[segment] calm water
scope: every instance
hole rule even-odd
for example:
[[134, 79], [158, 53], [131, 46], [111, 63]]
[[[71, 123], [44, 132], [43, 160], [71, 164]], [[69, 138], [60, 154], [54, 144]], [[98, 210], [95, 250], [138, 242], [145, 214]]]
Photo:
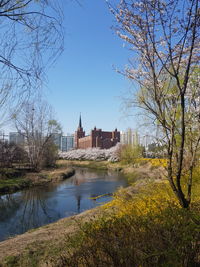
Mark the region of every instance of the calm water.
[[110, 197], [105, 197], [95, 200], [89, 198], [116, 191], [117, 188], [121, 186], [127, 186], [127, 182], [122, 174], [114, 173], [110, 173], [103, 171], [98, 171], [98, 172], [85, 169], [79, 169], [77, 168], [74, 176], [58, 184], [51, 184], [41, 187], [37, 187], [12, 194], [0, 196], [0, 241], [4, 240], [11, 236], [23, 233], [30, 229], [56, 221], [61, 218], [70, 216], [95, 207], [110, 200]]

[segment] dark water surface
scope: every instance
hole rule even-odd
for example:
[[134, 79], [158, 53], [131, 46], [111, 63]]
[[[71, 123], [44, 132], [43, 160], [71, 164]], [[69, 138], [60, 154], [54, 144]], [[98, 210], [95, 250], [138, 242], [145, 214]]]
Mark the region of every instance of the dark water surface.
[[96, 171], [85, 169], [81, 169], [77, 168], [74, 176], [58, 184], [51, 184], [41, 187], [37, 187], [25, 190], [12, 194], [0, 196], [0, 241], [4, 240], [11, 236], [23, 233], [30, 229], [38, 227], [56, 221], [61, 218], [70, 216], [92, 208], [111, 200], [109, 196], [102, 197], [96, 200], [93, 200], [89, 198], [113, 192], [120, 186], [124, 187], [127, 186], [127, 182], [122, 174], [114, 173], [109, 173], [106, 171]]

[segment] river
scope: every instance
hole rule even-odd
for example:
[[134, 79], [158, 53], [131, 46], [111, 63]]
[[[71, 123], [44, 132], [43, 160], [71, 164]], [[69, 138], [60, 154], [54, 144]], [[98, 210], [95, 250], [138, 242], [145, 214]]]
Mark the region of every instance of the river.
[[96, 196], [112, 193], [116, 191], [120, 186], [124, 187], [128, 185], [127, 181], [123, 175], [115, 172], [111, 173], [104, 171], [100, 171], [77, 168], [74, 176], [62, 182], [54, 184], [53, 183], [40, 187], [36, 187], [11, 194], [4, 195], [0, 195], [0, 241], [4, 240], [12, 236], [23, 233], [33, 228], [36, 228], [46, 224], [54, 222], [62, 218], [74, 215], [102, 204], [110, 200], [110, 195], [95, 199]]

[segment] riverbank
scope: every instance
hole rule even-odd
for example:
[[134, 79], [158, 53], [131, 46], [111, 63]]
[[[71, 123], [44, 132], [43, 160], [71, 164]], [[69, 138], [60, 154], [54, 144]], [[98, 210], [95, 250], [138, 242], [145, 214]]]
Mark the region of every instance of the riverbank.
[[163, 180], [155, 180], [143, 179], [137, 181], [131, 186], [127, 188], [121, 189], [115, 194], [113, 200], [102, 206], [84, 212], [78, 215], [59, 220], [58, 222], [44, 226], [7, 240], [0, 243], [0, 267], [24, 267], [28, 266], [37, 267], [42, 267], [46, 266], [57, 267], [98, 266], [109, 266], [113, 267], [120, 262], [121, 266], [164, 266], [199, 266], [200, 262], [199, 256], [199, 238], [198, 231], [199, 227], [192, 218], [198, 220], [200, 203], [198, 199], [194, 201], [190, 211], [181, 209], [168, 184]]
[[[21, 266], [45, 266], [44, 262], [47, 260], [50, 262], [51, 258], [55, 258], [59, 257], [60, 253], [62, 254], [63, 248], [66, 248], [66, 240], [80, 231], [81, 225], [99, 220], [102, 216], [102, 214], [110, 214], [110, 209], [106, 209], [106, 210], [102, 207], [96, 207], [98, 208], [91, 209], [77, 215], [66, 218], [60, 220], [55, 223], [49, 224], [36, 229], [31, 230], [21, 235], [11, 238], [0, 243], [0, 266], [18, 266], [18, 261], [21, 261], [20, 257], [25, 261]], [[133, 186], [123, 190], [129, 196], [137, 192], [133, 190]], [[140, 185], [136, 186], [138, 192]], [[121, 191], [119, 194], [123, 193]]]
[[[58, 167], [40, 171], [42, 172], [30, 172], [21, 170], [9, 169], [6, 170], [7, 178], [0, 178], [0, 193], [12, 193], [16, 191], [34, 186], [40, 186], [52, 182], [56, 182], [61, 181], [72, 176], [75, 172], [74, 167], [87, 168], [97, 170], [105, 170], [117, 172], [121, 172], [126, 175], [130, 178], [130, 182], [134, 180], [135, 177], [139, 178], [152, 179], [162, 179], [164, 172], [164, 168], [162, 168], [160, 162], [156, 165], [152, 165], [151, 159], [145, 160], [143, 159], [133, 164], [122, 164], [121, 162], [117, 162], [113, 163], [108, 161], [83, 161], [57, 160], [57, 166]], [[158, 167], [160, 171], [158, 171]]]
[[[120, 167], [120, 171], [129, 173], [132, 183], [128, 188], [121, 189], [113, 196], [113, 200], [101, 206], [74, 216], [59, 220], [58, 222], [47, 225], [7, 240], [0, 243], [0, 267], [24, 267], [28, 266], [37, 267], [48, 267], [107, 266], [113, 267], [120, 263], [120, 266], [199, 266], [200, 262], [199, 253], [200, 249], [199, 230], [199, 217], [200, 201], [199, 197], [200, 185], [199, 180], [195, 179], [192, 204], [190, 210], [186, 210], [181, 208], [170, 187], [164, 176], [163, 166], [159, 166], [158, 160], [150, 161], [144, 163], [135, 165], [123, 165], [121, 169], [120, 163], [116, 164], [104, 163], [95, 163], [101, 168], [105, 168], [112, 170]], [[76, 165], [82, 168], [88, 166], [95, 166], [93, 162], [73, 162], [61, 161], [57, 163], [63, 168]], [[134, 169], [137, 173], [137, 180], [134, 175], [132, 175]], [[199, 169], [196, 174], [197, 178], [199, 177]], [[157, 174], [156, 179], [151, 173]]]
[[0, 194], [12, 193], [23, 189], [28, 188], [35, 186], [41, 186], [51, 182], [58, 182], [68, 178], [74, 175], [75, 171], [72, 167], [60, 166], [58, 167], [60, 168], [54, 168], [46, 170], [42, 170], [41, 172], [37, 173], [36, 172], [18, 171], [14, 170], [13, 173], [13, 177], [11, 170], [9, 176], [6, 178], [0, 179]]
[[[99, 207], [97, 207], [74, 216], [62, 219], [54, 223], [40, 227], [41, 228], [34, 229], [22, 234], [2, 242], [0, 242], [0, 266], [17, 266], [15, 264], [21, 256], [25, 257], [26, 252], [41, 255], [47, 255], [47, 258], [50, 258], [60, 250], [61, 252], [67, 237], [73, 235], [77, 231], [78, 231], [81, 224], [89, 221], [90, 219], [100, 215], [100, 211]], [[39, 265], [34, 265], [34, 261], [38, 261], [38, 259], [32, 259], [32, 265], [25, 264], [22, 266], [37, 266]]]
[[[39, 229], [31, 230], [26, 233], [2, 242], [0, 244], [0, 262], [2, 262], [2, 266], [18, 266], [18, 261], [23, 266], [44, 266], [44, 259], [49, 261], [52, 257], [58, 258], [64, 247], [68, 246], [66, 240], [79, 232], [81, 225], [99, 220], [105, 212], [109, 217], [113, 210], [113, 207], [104, 208], [98, 207], [75, 216], [59, 220], [58, 222], [41, 227]], [[146, 183], [153, 181], [153, 177], [147, 173], [150, 168], [149, 163], [145, 163], [145, 168], [140, 166], [135, 167], [126, 165], [122, 165], [119, 163], [97, 162], [79, 162], [59, 161], [58, 163], [59, 169], [64, 169], [74, 167], [88, 168], [89, 166], [93, 169], [106, 169], [112, 171], [117, 171], [124, 172], [130, 176], [132, 182], [135, 181], [134, 186], [122, 190], [118, 192], [118, 196], [122, 195], [130, 198], [133, 195], [137, 194]], [[137, 182], [135, 179], [134, 169], [138, 173]], [[154, 168], [154, 172], [158, 172], [158, 168]], [[160, 178], [156, 180], [160, 182]], [[28, 259], [29, 263], [25, 263]], [[144, 178], [146, 172], [146, 178]]]
[[66, 160], [58, 160], [56, 164], [60, 167], [68, 167], [66, 168], [72, 167], [70, 168], [77, 167], [86, 168], [98, 170], [106, 170], [110, 171], [121, 172], [125, 175], [126, 175], [131, 184], [133, 182], [137, 179], [138, 180], [146, 179], [144, 180], [160, 180], [164, 178], [165, 178], [166, 173], [165, 168], [164, 169], [166, 160], [164, 159], [146, 159], [142, 158], [131, 164], [124, 164], [121, 162], [98, 161], [88, 161]]

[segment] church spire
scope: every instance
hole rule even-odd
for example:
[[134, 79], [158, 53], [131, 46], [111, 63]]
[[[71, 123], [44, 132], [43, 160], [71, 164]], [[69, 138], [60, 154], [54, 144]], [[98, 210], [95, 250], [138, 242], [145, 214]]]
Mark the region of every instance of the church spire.
[[82, 127], [81, 115], [80, 113], [79, 124], [79, 128], [83, 128]]

